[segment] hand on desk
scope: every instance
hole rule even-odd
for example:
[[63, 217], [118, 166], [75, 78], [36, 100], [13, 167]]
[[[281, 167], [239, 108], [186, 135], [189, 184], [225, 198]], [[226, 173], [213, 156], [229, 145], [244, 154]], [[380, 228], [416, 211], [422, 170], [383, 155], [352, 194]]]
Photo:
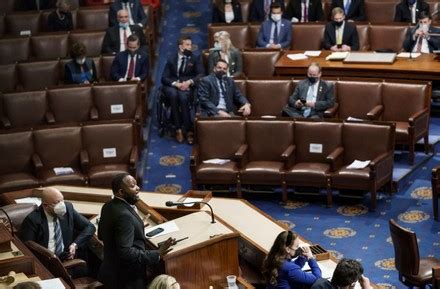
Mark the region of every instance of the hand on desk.
[[170, 247], [176, 244], [176, 240], [177, 239], [169, 237], [159, 248], [159, 253], [161, 258], [162, 257], [168, 253], [173, 249]]

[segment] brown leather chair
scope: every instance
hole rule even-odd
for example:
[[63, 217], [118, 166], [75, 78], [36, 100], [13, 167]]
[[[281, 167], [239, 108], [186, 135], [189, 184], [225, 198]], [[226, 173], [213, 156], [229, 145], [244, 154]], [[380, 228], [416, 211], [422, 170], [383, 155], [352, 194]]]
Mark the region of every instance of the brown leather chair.
[[12, 38], [0, 39], [0, 64], [10, 64], [14, 63], [18, 61], [27, 61], [30, 56], [30, 37], [18, 37], [16, 38]]
[[251, 50], [246, 50], [242, 52], [243, 64], [243, 72], [246, 77], [272, 77], [275, 73], [275, 65], [276, 61], [280, 58], [281, 54], [281, 50], [263, 49], [255, 49]]
[[250, 48], [255, 48], [256, 46], [258, 36], [261, 24], [259, 23], [255, 23], [253, 24], [249, 24], [249, 38]]
[[332, 206], [332, 192], [330, 186], [330, 175], [335, 169], [335, 164], [333, 161], [334, 156], [338, 154], [343, 149], [342, 144], [342, 122], [323, 122], [295, 121], [294, 125], [295, 137], [295, 149], [293, 153], [294, 157], [288, 166], [285, 175], [285, 179], [286, 185], [323, 188], [327, 188], [327, 206]]
[[428, 153], [429, 147], [428, 139], [429, 135], [429, 126], [430, 104], [431, 86], [429, 83], [416, 85], [415, 84], [395, 83], [384, 83], [382, 90], [382, 102], [384, 107], [384, 111], [382, 115], [382, 120], [387, 121], [391, 121], [396, 123], [396, 144], [406, 144], [409, 148], [409, 163], [414, 164], [415, 144], [419, 139], [424, 139], [425, 153]]
[[[41, 11], [41, 15], [42, 31], [49, 32], [48, 23], [48, 18], [49, 14], [54, 10], [43, 10], [45, 11]], [[77, 10], [71, 10], [73, 26], [73, 30], [77, 29]], [[72, 3], [72, 1], [69, 2]]]
[[[434, 1], [436, 2], [428, 2], [428, 3], [430, 6], [430, 11], [433, 15], [436, 11], [439, 12], [440, 10], [440, 5], [438, 1]], [[434, 25], [436, 25], [440, 24], [440, 13], [435, 14], [437, 15], [432, 16], [432, 21]]]
[[86, 47], [87, 52], [87, 56], [99, 56], [101, 52], [102, 45], [105, 33], [105, 31], [98, 31], [94, 32], [71, 32], [69, 35], [69, 51], [72, 46], [75, 42], [79, 42], [83, 43]]
[[247, 23], [249, 18], [250, 8], [250, 1], [240, 1], [242, 17], [242, 21], [243, 23]]
[[[6, 205], [0, 208], [0, 223], [6, 224], [7, 228], [10, 229], [10, 225], [14, 226], [13, 227], [13, 232], [15, 233], [19, 232], [22, 223], [26, 216], [32, 212], [39, 207], [35, 204], [29, 203], [18, 203], [16, 204], [12, 204]], [[11, 224], [8, 223], [10, 218]]]
[[[282, 185], [284, 189], [284, 174], [288, 160], [292, 159], [294, 148], [293, 142], [294, 136], [293, 122], [285, 120], [248, 120], [246, 123], [246, 138], [247, 150], [243, 151], [242, 163], [240, 173], [241, 184], [258, 185]], [[283, 189], [282, 200], [287, 202], [287, 191]], [[269, 140], [277, 140], [275, 141], [267, 141]]]
[[374, 51], [379, 50], [390, 50], [395, 52], [399, 52], [403, 49], [402, 46], [405, 39], [406, 33], [408, 26], [400, 25], [370, 25], [369, 34], [370, 50]]
[[92, 30], [106, 30], [108, 27], [108, 21], [109, 7], [83, 7], [77, 11], [77, 29]]
[[107, 55], [101, 57], [101, 74], [100, 81], [112, 81], [110, 74], [111, 74], [111, 66], [114, 59], [114, 55]]
[[[206, 184], [221, 184], [236, 185], [237, 196], [241, 198], [241, 184], [238, 177], [239, 169], [238, 159], [240, 155], [246, 146], [245, 141], [245, 121], [238, 119], [221, 119], [214, 121], [211, 119], [198, 119], [195, 125], [196, 129], [195, 142], [190, 159], [190, 166], [192, 178], [192, 185], [193, 189], [197, 189], [197, 185]], [[224, 164], [213, 164], [203, 163], [203, 161], [216, 158], [231, 160]]]
[[440, 267], [435, 267], [433, 268], [432, 269], [432, 276], [433, 274], [432, 283], [432, 288], [436, 289], [440, 289]]
[[32, 131], [25, 131], [27, 132], [7, 133], [0, 134], [0, 151], [2, 152], [0, 155], [0, 192], [4, 192], [28, 188], [37, 187], [39, 183], [38, 179], [34, 176], [32, 169], [32, 158], [33, 152]]
[[130, 123], [105, 124], [91, 125], [84, 126], [82, 130], [83, 150], [81, 153], [81, 163], [83, 172], [87, 172], [89, 179], [90, 186], [105, 187], [109, 187], [114, 176], [121, 173], [128, 173], [136, 177], [136, 167], [138, 155], [138, 149], [134, 144], [134, 138], [133, 125]]
[[214, 43], [214, 34], [219, 31], [228, 31], [231, 37], [231, 40], [234, 46], [239, 49], [251, 48], [255, 47], [255, 43], [250, 44], [249, 39], [249, 28], [247, 24], [231, 24], [227, 25], [221, 24], [208, 24], [208, 47], [213, 47]]
[[89, 86], [82, 86], [80, 87], [66, 87], [48, 90], [47, 98], [50, 109], [50, 113], [47, 114], [47, 118], [49, 122], [54, 123], [85, 122], [92, 119], [91, 111], [93, 107], [93, 103], [92, 88]]
[[18, 64], [18, 76], [19, 82], [24, 90], [37, 90], [44, 89], [48, 87], [57, 85], [60, 81], [60, 77], [59, 63], [56, 59], [52, 61], [44, 61], [21, 63]]
[[433, 210], [433, 215], [435, 220], [438, 221], [439, 219], [438, 206], [440, 191], [440, 166], [438, 166], [432, 169], [432, 179], [431, 177], [432, 185], [432, 192]]
[[357, 24], [356, 26], [358, 34], [359, 42], [359, 50], [362, 51], [368, 51], [370, 50], [369, 35], [369, 25], [367, 24]]
[[79, 267], [86, 267], [87, 265], [85, 261], [81, 259], [77, 259], [69, 260], [62, 262], [56, 255], [46, 248], [38, 244], [33, 241], [26, 241], [25, 244], [43, 265], [57, 278], [61, 278], [65, 282], [72, 288], [77, 289], [102, 288], [102, 284], [95, 280], [89, 277], [84, 277], [72, 279], [67, 270], [72, 268]]
[[5, 14], [10, 13], [14, 11], [15, 5], [16, 0], [2, 0], [4, 1], [0, 1], [0, 12], [1, 14]]
[[376, 2], [370, 1], [365, 1], [365, 10], [366, 20], [371, 23], [392, 23], [394, 20], [396, 1], [390, 2], [378, 0]]
[[35, 36], [31, 37], [31, 43], [32, 55], [35, 60], [56, 60], [54, 59], [64, 58], [68, 56], [68, 33], [63, 33], [61, 34], [51, 34]]
[[[339, 151], [332, 157], [334, 165], [334, 172], [331, 177], [331, 188], [338, 189], [365, 190], [371, 192], [371, 201], [370, 210], [375, 211], [377, 203], [377, 190], [386, 184], [391, 186], [393, 169], [394, 155], [394, 142], [395, 126], [391, 124], [348, 123], [344, 123], [342, 134], [342, 145], [344, 149]], [[346, 168], [355, 160], [371, 160], [370, 164], [366, 168], [355, 170]]]
[[10, 64], [8, 65], [0, 65], [0, 92], [11, 92], [15, 91], [18, 83], [17, 72], [17, 68], [16, 64]]
[[289, 96], [293, 93], [293, 86], [290, 79], [285, 80], [277, 79], [271, 80], [248, 80], [246, 83], [246, 91], [245, 95], [251, 104], [251, 116], [263, 116], [267, 115], [276, 116], [281, 116], [282, 108], [287, 104]]
[[2, 120], [4, 128], [25, 128], [38, 126], [46, 123], [45, 115], [47, 110], [46, 95], [46, 91], [35, 91], [31, 92], [27, 92], [9, 93], [3, 94], [4, 119]]
[[[81, 172], [80, 167], [81, 139], [81, 127], [60, 127], [56, 128], [34, 130], [34, 144], [35, 152], [33, 156], [33, 162], [37, 176], [42, 184], [47, 186], [57, 184], [75, 185], [80, 186], [87, 184], [86, 176]], [[62, 167], [71, 167], [74, 173], [56, 175], [54, 168], [59, 168]]]
[[32, 36], [38, 34], [41, 30], [40, 28], [41, 24], [40, 20], [42, 15], [38, 12], [17, 12], [10, 14], [6, 15], [5, 19], [6, 27], [6, 33], [4, 34], [11, 35], [19, 35], [23, 31], [30, 31]]
[[434, 258], [435, 257], [420, 258], [417, 238], [415, 233], [398, 225], [393, 219], [389, 219], [389, 224], [390, 232], [393, 244], [395, 256], [395, 266], [399, 274], [399, 280], [405, 285], [411, 287], [415, 286], [425, 288], [425, 285], [432, 283], [432, 268], [435, 267], [440, 266], [440, 259]]
[[4, 37], [5, 31], [5, 15], [0, 15], [0, 36], [1, 38]]
[[292, 28], [292, 39], [291, 46], [292, 50], [321, 50], [323, 42], [324, 36], [325, 25], [322, 23], [295, 23]]
[[246, 87], [247, 80], [243, 78], [237, 78], [239, 79], [234, 79], [234, 82], [235, 84], [243, 95], [246, 95], [247, 92]]

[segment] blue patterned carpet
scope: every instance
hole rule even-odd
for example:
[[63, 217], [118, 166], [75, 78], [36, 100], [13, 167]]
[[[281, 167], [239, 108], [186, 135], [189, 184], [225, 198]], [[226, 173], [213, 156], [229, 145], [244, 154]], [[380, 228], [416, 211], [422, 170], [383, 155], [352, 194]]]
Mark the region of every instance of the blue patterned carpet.
[[[421, 256], [431, 256], [440, 257], [440, 222], [435, 222], [432, 217], [432, 206], [430, 176], [432, 167], [440, 163], [440, 154], [426, 156], [422, 153], [417, 154], [415, 166], [411, 167], [406, 164], [407, 153], [396, 153], [395, 162], [394, 179], [399, 185], [397, 193], [392, 196], [380, 193], [378, 203], [378, 210], [374, 213], [368, 212], [369, 196], [362, 199], [335, 198], [334, 208], [324, 208], [320, 199], [306, 198], [296, 198], [284, 206], [280, 204], [279, 194], [246, 194], [247, 198], [255, 205], [276, 219], [286, 223], [305, 238], [321, 244], [325, 248], [331, 251], [337, 257], [345, 257], [358, 259], [364, 264], [366, 274], [376, 283], [386, 288], [393, 286], [397, 288], [405, 288], [398, 280], [397, 272], [394, 268], [394, 254], [389, 234], [388, 221], [391, 218], [397, 219], [400, 224], [416, 232], [418, 237]], [[155, 191], [167, 193], [183, 193], [190, 188], [189, 156], [192, 148], [188, 145], [176, 143], [171, 137], [160, 138], [154, 121], [152, 121], [148, 143], [148, 149], [144, 150], [143, 184], [142, 189], [146, 191]], [[164, 0], [165, 13], [163, 17], [162, 36], [158, 50], [159, 60], [156, 73], [161, 76], [166, 57], [176, 52], [176, 40], [181, 33], [189, 33], [193, 38], [193, 42], [198, 51], [207, 47], [207, 25], [210, 20], [210, 9], [208, 0]], [[440, 136], [440, 119], [434, 117], [431, 122], [430, 142], [437, 142]], [[439, 145], [435, 145], [434, 152], [438, 151]]]

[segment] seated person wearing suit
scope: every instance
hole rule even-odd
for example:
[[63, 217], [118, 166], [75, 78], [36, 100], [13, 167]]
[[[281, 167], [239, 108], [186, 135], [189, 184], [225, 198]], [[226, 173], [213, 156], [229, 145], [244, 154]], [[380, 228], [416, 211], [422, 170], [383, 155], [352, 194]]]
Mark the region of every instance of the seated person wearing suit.
[[249, 22], [262, 22], [270, 18], [270, 13], [271, 9], [270, 8], [272, 3], [277, 3], [281, 5], [283, 11], [285, 7], [285, 5], [284, 0], [253, 0], [250, 5], [249, 20]]
[[95, 228], [91, 222], [77, 212], [70, 203], [65, 202], [62, 193], [58, 190], [51, 187], [43, 189], [41, 197], [41, 204], [38, 209], [29, 214], [24, 220], [19, 233], [20, 239], [24, 242], [31, 240], [47, 248], [58, 256], [62, 261], [75, 258], [80, 253], [85, 254], [89, 241], [95, 232]]
[[142, 5], [139, 0], [115, 0], [114, 4], [111, 4], [109, 12], [109, 27], [113, 26], [118, 25], [117, 11], [124, 9], [128, 11], [129, 17], [129, 25], [138, 25], [141, 27], [145, 27], [147, 24], [147, 15], [146, 15]]
[[292, 26], [291, 22], [287, 20], [282, 18], [283, 11], [281, 5], [277, 3], [273, 3], [271, 6], [271, 10], [270, 19], [266, 20], [261, 24], [257, 40], [257, 48], [280, 48], [289, 49], [291, 44], [292, 36]]
[[324, 16], [321, 0], [290, 0], [285, 12], [284, 17], [292, 22], [307, 22], [324, 21]]
[[307, 79], [300, 81], [295, 88], [293, 94], [289, 97], [288, 104], [283, 109], [283, 115], [289, 116], [295, 118], [322, 118], [324, 111], [333, 106], [335, 101], [333, 84], [325, 81], [321, 80], [322, 71], [318, 63], [311, 63], [308, 68], [307, 75]]
[[198, 89], [198, 98], [200, 103], [201, 113], [204, 116], [230, 117], [238, 112], [245, 116], [251, 115], [251, 106], [247, 99], [243, 96], [232, 78], [225, 76], [228, 69], [228, 63], [222, 59], [218, 60], [214, 69], [210, 75], [203, 77], [200, 81]]
[[[300, 247], [300, 243], [299, 236], [295, 233], [291, 231], [284, 231], [279, 233], [263, 263], [262, 273], [267, 285], [266, 289], [279, 289], [302, 288], [309, 288], [317, 279], [321, 278], [322, 274], [317, 262], [311, 251], [309, 246]], [[302, 269], [307, 262], [312, 272], [305, 272]]]
[[72, 60], [65, 64], [65, 69], [64, 82], [67, 84], [87, 84], [92, 83], [97, 81], [97, 75], [94, 60], [86, 56], [86, 49], [85, 45], [79, 42], [72, 44], [71, 55]]
[[140, 45], [139, 38], [135, 35], [130, 35], [127, 40], [127, 50], [117, 53], [112, 63], [111, 68], [111, 76], [112, 80], [121, 82], [126, 81], [134, 80], [143, 82], [147, 78], [148, 72], [148, 57], [147, 53], [139, 49]]
[[344, 11], [346, 16], [344, 17], [349, 21], [366, 21], [365, 10], [365, 5], [364, 0], [332, 0], [331, 5], [331, 10], [332, 10], [336, 7], [338, 7], [345, 10]]
[[403, 48], [408, 52], [425, 53], [431, 53], [435, 50], [440, 50], [440, 36], [430, 36], [430, 34], [440, 34], [440, 29], [431, 26], [432, 21], [430, 16], [422, 12], [420, 15], [419, 21], [417, 26], [411, 29], [407, 29], [407, 34], [405, 40], [403, 44]]
[[139, 38], [140, 42], [140, 49], [146, 52], [147, 51], [146, 46], [147, 45], [145, 37], [143, 30], [140, 26], [136, 25], [129, 25], [129, 15], [127, 10], [122, 9], [117, 12], [118, 25], [113, 26], [108, 28], [103, 41], [101, 53], [103, 54], [110, 53], [115, 53], [127, 50], [126, 49], [127, 38], [131, 35], [135, 35]]
[[215, 0], [213, 4], [213, 8], [212, 23], [232, 23], [243, 22], [242, 18], [241, 9], [241, 3], [236, 0]]
[[200, 78], [205, 74], [200, 59], [192, 54], [192, 41], [190, 36], [182, 36], [178, 41], [178, 52], [168, 59], [163, 72], [162, 79], [163, 90], [164, 96], [169, 103], [171, 108], [171, 115], [174, 126], [176, 129], [176, 140], [181, 144], [184, 140], [184, 133], [186, 133], [187, 140], [189, 144], [193, 144], [193, 126], [190, 111], [192, 98], [195, 86]]
[[359, 41], [356, 26], [354, 23], [345, 21], [345, 17], [344, 10], [338, 7], [337, 7], [332, 10], [332, 21], [327, 23], [325, 27], [324, 36], [324, 48], [335, 52], [338, 51], [355, 51], [359, 50]]
[[429, 4], [422, 0], [402, 0], [401, 3], [397, 4], [395, 10], [395, 15], [394, 22], [409, 22], [414, 24], [418, 21], [420, 17], [420, 13], [424, 12], [426, 15], [430, 15], [430, 9]]
[[332, 277], [330, 281], [326, 279], [322, 278], [317, 280], [311, 287], [311, 289], [330, 289], [355, 288], [357, 281], [360, 285], [360, 288], [365, 289], [370, 289], [371, 287], [369, 279], [363, 275], [363, 267], [358, 261], [351, 259], [346, 259], [344, 258], [338, 262]]
[[225, 60], [228, 64], [228, 68], [227, 75], [233, 77], [242, 75], [242, 57], [240, 51], [234, 47], [230, 39], [230, 34], [226, 31], [219, 31], [214, 34], [214, 48], [211, 48], [209, 53], [208, 60], [208, 71], [213, 71], [214, 68], [218, 60], [221, 59]]
[[66, 1], [68, 0], [58, 0], [56, 3], [56, 10], [52, 12], [48, 15], [47, 25], [48, 29], [48, 31], [68, 31], [73, 30], [73, 24], [72, 15], [70, 11], [69, 12], [70, 8], [69, 2]]

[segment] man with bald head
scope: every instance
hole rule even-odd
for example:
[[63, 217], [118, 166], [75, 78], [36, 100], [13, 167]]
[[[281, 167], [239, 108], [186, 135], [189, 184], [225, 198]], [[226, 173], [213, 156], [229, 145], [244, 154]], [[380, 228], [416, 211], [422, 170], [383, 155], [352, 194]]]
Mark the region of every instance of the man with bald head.
[[77, 254], [78, 249], [86, 249], [89, 241], [95, 232], [95, 228], [92, 223], [74, 209], [71, 203], [65, 202], [62, 193], [56, 188], [48, 187], [43, 189], [41, 197], [42, 202], [38, 209], [29, 214], [23, 222], [19, 234], [20, 238], [23, 242], [31, 240], [47, 248], [58, 256], [62, 261], [75, 258]]

